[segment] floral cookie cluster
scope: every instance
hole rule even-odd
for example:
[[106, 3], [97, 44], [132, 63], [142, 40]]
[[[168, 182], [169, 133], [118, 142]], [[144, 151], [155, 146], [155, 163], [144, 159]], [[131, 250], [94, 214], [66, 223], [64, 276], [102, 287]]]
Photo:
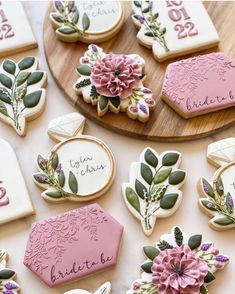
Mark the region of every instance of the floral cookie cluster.
[[133, 119], [137, 119], [142, 122], [146, 122], [149, 118], [149, 113], [155, 106], [155, 101], [151, 90], [143, 86], [143, 82], [145, 78], [144, 71], [145, 62], [140, 56], [135, 54], [129, 55], [105, 54], [101, 48], [93, 44], [88, 46], [88, 49], [80, 60], [81, 65], [77, 67], [77, 71], [80, 76], [74, 87], [75, 92], [79, 95], [82, 95], [85, 102], [97, 106], [97, 111], [99, 116], [102, 116], [106, 114], [109, 109], [112, 113], [126, 112], [129, 117]]
[[229, 258], [225, 255], [221, 254], [219, 249], [216, 248], [212, 242], [208, 242], [202, 243], [202, 235], [187, 236], [179, 227], [174, 227], [170, 234], [164, 235], [160, 238], [160, 242], [155, 247], [149, 246], [144, 247], [143, 250], [145, 255], [148, 259], [142, 264], [141, 268], [143, 271], [142, 278], [133, 282], [131, 288], [126, 294], [143, 294], [147, 293], [166, 294], [208, 294], [207, 285], [215, 280], [214, 272], [222, 269], [229, 263]]

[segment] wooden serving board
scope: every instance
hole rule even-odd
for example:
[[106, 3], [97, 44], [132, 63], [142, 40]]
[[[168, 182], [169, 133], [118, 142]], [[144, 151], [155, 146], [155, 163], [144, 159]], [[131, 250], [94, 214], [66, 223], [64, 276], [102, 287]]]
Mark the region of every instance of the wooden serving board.
[[[137, 32], [130, 17], [132, 13], [131, 3], [127, 2], [123, 2], [125, 15], [125, 23], [120, 33], [109, 41], [100, 44], [104, 49], [105, 52], [113, 51], [115, 53], [129, 54], [134, 53], [141, 55], [146, 61], [146, 67], [145, 71], [147, 75], [145, 85], [153, 90], [154, 95], [157, 100], [157, 105], [155, 110], [150, 114], [150, 119], [147, 123], [143, 123], [129, 119], [125, 114], [121, 113], [117, 115], [110, 112], [100, 119], [97, 115], [96, 108], [84, 102], [81, 97], [77, 97], [72, 87], [79, 75], [74, 70], [79, 64], [79, 59], [87, 49], [87, 45], [80, 42], [71, 44], [62, 42], [57, 39], [54, 31], [50, 24], [48, 16], [53, 7], [50, 7], [45, 18], [44, 27], [44, 44], [47, 61], [53, 76], [59, 86], [65, 93], [69, 99], [79, 110], [83, 115], [104, 127], [124, 135], [145, 139], [160, 141], [179, 141], [190, 140], [205, 137], [221, 130], [231, 125], [235, 122], [235, 107], [186, 120], [182, 118], [173, 110], [159, 98], [166, 68], [169, 63], [179, 59], [177, 58], [161, 63], [156, 62], [152, 55], [152, 51], [138, 44], [136, 36]], [[201, 51], [200, 53], [207, 53], [215, 51], [221, 51], [235, 59], [235, 38], [233, 33], [235, 25], [235, 2], [214, 2], [205, 2], [204, 4], [210, 15], [220, 36], [220, 44], [219, 48]]]

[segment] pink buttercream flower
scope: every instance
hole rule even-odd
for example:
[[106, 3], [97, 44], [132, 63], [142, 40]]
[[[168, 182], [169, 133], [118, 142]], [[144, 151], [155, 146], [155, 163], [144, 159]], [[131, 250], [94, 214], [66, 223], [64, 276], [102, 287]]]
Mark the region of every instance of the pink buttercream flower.
[[141, 286], [140, 283], [136, 282], [134, 282], [133, 286], [133, 290], [137, 290], [140, 289]]
[[204, 279], [208, 272], [207, 264], [203, 261], [190, 249], [188, 245], [184, 244], [184, 245], [172, 249], [168, 249], [163, 251], [154, 259], [152, 268], [151, 268], [153, 275], [153, 284], [157, 287], [159, 294], [197, 294], [200, 292], [200, 288], [204, 283]]
[[101, 95], [109, 97], [115, 97], [119, 96], [121, 100], [128, 98], [131, 94], [133, 89], [134, 89], [138, 86], [142, 72], [141, 68], [135, 61], [128, 57], [124, 55], [118, 55], [110, 54], [105, 57], [97, 61], [94, 65], [91, 74], [91, 78], [92, 84], [96, 87], [96, 91]]

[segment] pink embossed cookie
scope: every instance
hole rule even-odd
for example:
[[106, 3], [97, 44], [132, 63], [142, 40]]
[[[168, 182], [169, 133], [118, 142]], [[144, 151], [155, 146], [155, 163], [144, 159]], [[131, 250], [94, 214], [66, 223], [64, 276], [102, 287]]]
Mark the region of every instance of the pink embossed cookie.
[[193, 117], [219, 110], [235, 106], [235, 85], [234, 81], [235, 77], [235, 61], [223, 53], [210, 53], [212, 54], [203, 55], [175, 62], [169, 65], [168, 65], [162, 90], [161, 98], [173, 108], [178, 113], [183, 117], [187, 119]]
[[91, 274], [108, 269], [116, 265], [123, 229], [123, 227], [110, 215], [106, 212], [97, 204], [94, 204], [70, 211], [48, 219], [36, 222], [32, 226], [25, 254], [24, 264], [49, 286], [51, 287], [79, 279]]

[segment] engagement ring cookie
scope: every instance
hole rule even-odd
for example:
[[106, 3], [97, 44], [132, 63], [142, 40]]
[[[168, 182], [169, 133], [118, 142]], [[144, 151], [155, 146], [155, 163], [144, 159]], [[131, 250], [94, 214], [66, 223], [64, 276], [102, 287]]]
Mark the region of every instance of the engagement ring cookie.
[[235, 61], [223, 53], [212, 53], [210, 54], [198, 56], [175, 62], [168, 65], [162, 90], [161, 98], [181, 116], [186, 119], [219, 110], [235, 106], [235, 86], [233, 82], [235, 75]]
[[66, 42], [74, 42], [81, 41], [86, 43], [99, 42], [103, 42], [111, 38], [119, 32], [123, 24], [124, 18], [121, 1], [114, 0], [112, 1], [53, 1], [54, 12], [50, 13], [50, 20], [53, 28], [55, 29], [57, 38]]
[[38, 61], [36, 57], [29, 56], [22, 59], [17, 63], [9, 59], [3, 61], [0, 67], [0, 119], [5, 123], [12, 126], [19, 136], [26, 136], [26, 122], [35, 119], [43, 112], [46, 98], [46, 91], [44, 88], [47, 83], [47, 77], [46, 72], [38, 70]]
[[19, 164], [14, 151], [8, 143], [2, 139], [0, 139], [0, 163], [1, 161], [0, 170], [0, 224], [6, 223], [14, 220], [28, 216], [34, 214], [34, 211], [23, 176], [21, 172]]
[[71, 113], [53, 120], [49, 125], [48, 134], [53, 140], [60, 141], [52, 150], [48, 158], [38, 154], [37, 157], [37, 165], [39, 172], [33, 175], [33, 180], [38, 186], [45, 190], [41, 195], [45, 200], [57, 203], [67, 201], [87, 201], [99, 197], [109, 189], [114, 179], [116, 170], [115, 160], [112, 153], [105, 143], [94, 137], [81, 134], [85, 123], [85, 118], [77, 113]]
[[80, 66], [77, 67], [77, 71], [80, 77], [74, 85], [74, 89], [77, 95], [82, 95], [85, 102], [97, 107], [98, 116], [104, 116], [109, 110], [114, 113], [125, 112], [132, 119], [137, 119], [142, 122], [145, 122], [149, 120], [150, 111], [155, 107], [155, 101], [151, 90], [143, 86], [143, 82], [145, 78], [144, 70], [145, 62], [139, 55], [133, 54], [129, 55], [115, 54], [110, 53], [106, 55], [101, 48], [93, 44], [88, 46], [88, 51], [85, 52], [84, 56], [80, 58]]
[[6, 267], [8, 258], [8, 255], [4, 250], [0, 249], [0, 294], [16, 294], [20, 291], [20, 287], [14, 280], [16, 276], [16, 272], [11, 269]]
[[21, 1], [0, 1], [0, 45], [1, 43], [0, 50], [0, 57], [7, 56], [23, 51], [37, 47], [37, 43], [34, 36], [26, 14], [23, 7]]
[[181, 154], [175, 151], [167, 151], [158, 156], [156, 151], [149, 147], [148, 147], [141, 153], [139, 162], [133, 162], [130, 168], [129, 183], [122, 183], [122, 192], [125, 203], [130, 211], [141, 223], [144, 232], [148, 237], [153, 231], [155, 224], [157, 218], [164, 218], [169, 216], [176, 212], [180, 205], [182, 200], [182, 193], [179, 189], [184, 184], [186, 176], [186, 172], [178, 169], [181, 162]]
[[142, 265], [141, 268], [143, 272], [140, 279], [133, 281], [131, 288], [126, 294], [147, 294], [145, 293], [162, 294], [170, 293], [179, 294], [208, 294], [207, 285], [215, 281], [215, 272], [222, 269], [228, 264], [229, 260], [228, 256], [221, 254], [220, 250], [216, 248], [212, 242], [202, 242], [202, 235], [194, 235], [190, 236], [185, 233], [178, 227], [174, 227], [170, 234], [163, 235], [155, 246], [147, 246], [143, 247], [143, 252], [147, 259]]
[[170, 58], [210, 48], [219, 44], [219, 38], [215, 28], [202, 2], [200, 1], [145, 1], [132, 1], [132, 5], [134, 13], [132, 17], [135, 25], [139, 31], [137, 35], [138, 41], [143, 45], [152, 49], [154, 57], [159, 61], [163, 61]]
[[[111, 286], [110, 282], [106, 282], [106, 283], [102, 285], [99, 289], [94, 292], [94, 294], [110, 294], [111, 292]], [[85, 290], [79, 289], [75, 289], [77, 290], [72, 290], [65, 293], [63, 294], [93, 294]]]
[[208, 146], [208, 150], [207, 157], [209, 162], [218, 167], [220, 167], [215, 173], [212, 180], [208, 181], [204, 178], [199, 179], [198, 188], [201, 198], [199, 201], [199, 206], [205, 214], [213, 218], [209, 221], [209, 225], [214, 229], [219, 231], [224, 230], [230, 229], [235, 227], [235, 212], [234, 208], [235, 198], [235, 181], [234, 177], [235, 171], [235, 138], [229, 138], [211, 144]]
[[[97, 204], [94, 204], [70, 211], [48, 219], [36, 222], [32, 226], [25, 254], [24, 264], [50, 287], [66, 283], [83, 278], [92, 274], [112, 268], [116, 265], [119, 251], [120, 243], [123, 231], [123, 227], [110, 215], [106, 212]], [[106, 284], [101, 288], [104, 292], [94, 292], [97, 294], [110, 293], [110, 285]], [[90, 293], [88, 292], [79, 290], [78, 293]]]

